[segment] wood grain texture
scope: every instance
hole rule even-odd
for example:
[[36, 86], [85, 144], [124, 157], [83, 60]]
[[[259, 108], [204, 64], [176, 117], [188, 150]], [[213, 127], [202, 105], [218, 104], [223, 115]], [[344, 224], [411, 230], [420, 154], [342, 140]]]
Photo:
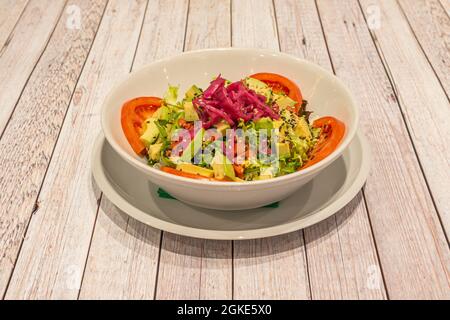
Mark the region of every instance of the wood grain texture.
[[231, 299], [233, 296], [233, 266], [232, 241], [223, 241], [205, 240], [203, 245], [202, 260], [200, 279], [200, 299]]
[[[450, 19], [443, 11], [435, 14], [440, 16], [439, 21], [423, 21], [416, 33], [419, 39], [429, 38], [428, 43], [424, 42], [423, 47], [428, 49], [430, 62], [442, 62], [433, 70], [418, 44], [414, 35], [402, 15], [401, 9], [396, 3], [383, 1], [377, 2], [372, 2], [380, 6], [383, 20], [382, 29], [372, 31], [377, 39], [377, 44], [384, 62], [388, 67], [390, 77], [395, 87], [396, 93], [412, 138], [444, 227], [450, 237], [450, 175], [450, 147], [448, 143], [450, 136], [450, 127], [445, 119], [450, 119], [450, 103], [435, 74], [434, 70], [438, 76], [442, 75], [441, 81], [445, 89], [450, 86]], [[424, 16], [424, 10], [436, 11], [440, 6], [432, 2], [427, 2], [416, 6]], [[440, 31], [435, 32], [428, 29], [441, 27]], [[367, 5], [369, 1], [363, 0], [362, 5]], [[405, 9], [410, 9], [408, 4]]]
[[[310, 294], [302, 231], [282, 236], [266, 239], [234, 242], [234, 298], [239, 299], [310, 299]], [[275, 13], [272, 1], [247, 1], [243, 2], [233, 1], [232, 12], [233, 46], [265, 48], [277, 51], [279, 50]]]
[[134, 69], [142, 67], [150, 63], [154, 60], [177, 54], [182, 52], [184, 44], [187, 11], [189, 3], [184, 0], [175, 0], [171, 1], [159, 0], [151, 0], [148, 5], [147, 12], [143, 27], [142, 32], [137, 51], [134, 64]]
[[272, 1], [266, 0], [259, 1], [255, 0], [242, 1], [234, 0], [232, 2], [232, 44], [236, 47], [248, 47], [261, 48], [275, 50], [279, 50], [277, 32], [277, 28], [274, 9]]
[[160, 232], [131, 218], [117, 208], [103, 196], [102, 201], [95, 228], [84, 277], [80, 293], [80, 299], [153, 299], [155, 288], [155, 282], [159, 250]]
[[442, 6], [446, 12], [449, 17], [450, 15], [450, 0], [440, 0], [440, 2]]
[[365, 187], [365, 196], [389, 296], [394, 299], [409, 298], [448, 298], [450, 293], [449, 280], [449, 249], [417, 160], [392, 88], [369, 32], [359, 5], [356, 1], [322, 1], [317, 2], [329, 50], [336, 73], [352, 90], [360, 104], [361, 111], [361, 127], [369, 138], [373, 151], [373, 158], [372, 170]]
[[[158, 277], [158, 285], [156, 295], [156, 299], [171, 299], [175, 300], [200, 299], [200, 281], [201, 277], [202, 245], [204, 241], [164, 232], [162, 241], [164, 246], [161, 250], [160, 267]], [[179, 282], [180, 278], [183, 281]]]
[[229, 47], [231, 44], [231, 23], [230, 10], [231, 0], [208, 1], [206, 0], [190, 0], [188, 23], [186, 35], [186, 51], [208, 48], [221, 47]]
[[[349, 205], [332, 217], [323, 222], [304, 230], [312, 299], [381, 299], [386, 297], [382, 281], [380, 281], [375, 285], [368, 285], [368, 271], [380, 269], [366, 210], [361, 192]], [[327, 49], [315, 3], [313, 0], [301, 1], [287, 0], [275, 1], [276, 13], [279, 31], [281, 50], [316, 63], [331, 72], [333, 71]]]
[[[323, 286], [324, 282], [319, 273], [315, 278], [319, 280], [324, 290], [319, 286], [311, 286], [314, 290], [313, 296], [322, 299], [360, 299], [364, 300], [369, 299], [386, 299], [387, 296], [380, 265], [379, 263], [365, 204], [362, 193], [359, 193], [357, 197], [341, 211], [335, 215], [343, 269], [334, 280], [339, 281], [339, 285], [334, 288], [340, 288], [336, 295], [329, 295], [328, 285]], [[312, 250], [310, 245], [307, 242], [308, 262], [309, 260], [309, 254]], [[327, 260], [321, 256], [318, 260], [326, 264]], [[309, 239], [309, 234], [305, 239]], [[313, 279], [311, 275], [311, 284]], [[321, 254], [320, 250], [317, 255]]]
[[27, 4], [28, 0], [2, 0], [0, 3], [0, 57], [3, 46], [10, 41], [10, 37], [11, 33], [16, 25]]
[[[155, 229], [145, 225], [127, 216], [114, 207], [108, 199], [103, 196], [97, 222], [95, 228], [90, 251], [80, 295], [80, 299], [153, 299], [154, 297], [160, 247], [161, 231]], [[158, 1], [151, 1], [148, 5], [133, 68], [138, 69], [153, 60], [174, 54], [183, 50], [187, 4], [184, 0], [180, 0], [176, 2]]]
[[0, 135], [3, 132], [18, 99], [33, 69], [46, 45], [49, 38], [64, 8], [65, 0], [30, 0], [20, 20], [10, 36], [8, 44], [3, 47], [0, 52], [0, 99], [1, 103], [0, 114]]
[[130, 70], [136, 48], [147, 2], [143, 0], [128, 1], [114, 0], [109, 2], [94, 43], [77, 86], [63, 126], [40, 194], [38, 198], [39, 208], [32, 217], [7, 293], [6, 298], [51, 298], [74, 299], [78, 296], [93, 229], [97, 213], [99, 192], [93, 188], [90, 166], [91, 150], [95, 139], [100, 131], [99, 123], [101, 103], [113, 85]]
[[413, 31], [415, 36], [419, 42], [440, 81], [446, 93], [447, 97], [450, 97], [450, 18], [441, 5], [438, 0], [420, 0], [414, 3], [410, 1], [401, 0], [399, 3]]
[[235, 241], [234, 248], [234, 299], [309, 299], [310, 295], [308, 281], [308, 276], [306, 268], [306, 258], [304, 248], [303, 237], [301, 232], [295, 232], [280, 236], [247, 241]]
[[279, 31], [280, 45], [282, 51], [308, 60], [321, 66], [331, 72], [333, 71], [322, 30], [319, 18], [314, 0], [299, 1], [291, 0], [275, 0], [276, 17]]
[[369, 222], [367, 216], [367, 210], [364, 204], [362, 193], [359, 193], [357, 197], [348, 205], [334, 216], [319, 224], [304, 230], [305, 235], [307, 259], [312, 298], [320, 300], [325, 299], [385, 299], [386, 295], [380, 266], [377, 258], [377, 254], [373, 240]]
[[[164, 233], [162, 245], [158, 280], [157, 299], [232, 299], [232, 241], [213, 241], [189, 238], [175, 235], [168, 233]], [[230, 0], [213, 1], [201, 0], [190, 0], [189, 15], [187, 21], [185, 51], [215, 47], [228, 47], [231, 41]]]
[[107, 0], [90, 1], [86, 0], [69, 1], [69, 5], [76, 3], [81, 9], [83, 21], [83, 29], [67, 31], [64, 21], [60, 21], [45, 51], [35, 69], [16, 107], [15, 111], [0, 141], [0, 194], [1, 212], [0, 235], [0, 296], [3, 296], [30, 218], [55, 145], [75, 86], [91, 46]]
[[232, 294], [231, 257], [230, 245], [225, 241], [202, 240], [180, 236], [165, 232], [163, 236], [163, 245], [161, 251], [160, 265], [156, 298], [159, 299], [185, 299], [189, 300], [194, 299], [230, 299]]
[[[412, 1], [326, 0], [227, 0], [217, 1], [195, 0], [109, 0], [56, 0], [0, 0], [0, 298], [127, 299], [209, 299], [254, 298], [319, 299], [450, 298], [450, 254], [443, 226], [449, 231], [448, 162], [449, 149], [442, 138], [450, 136], [444, 119], [449, 118], [449, 0]], [[364, 190], [347, 206], [333, 217], [308, 229], [273, 238], [247, 241], [212, 241], [189, 238], [159, 231], [138, 222], [117, 209], [101, 193], [90, 175], [90, 160], [93, 141], [99, 132], [99, 106], [112, 86], [127, 73], [154, 60], [187, 50], [228, 46], [232, 43], [239, 47], [255, 47], [281, 50], [312, 61], [337, 74], [355, 94], [362, 111], [361, 126], [373, 149], [372, 171]], [[66, 7], [72, 4], [81, 7], [82, 29], [66, 29]], [[369, 30], [366, 22], [370, 14], [366, 7], [375, 4], [381, 10], [381, 29]], [[97, 33], [106, 6], [105, 16]]]

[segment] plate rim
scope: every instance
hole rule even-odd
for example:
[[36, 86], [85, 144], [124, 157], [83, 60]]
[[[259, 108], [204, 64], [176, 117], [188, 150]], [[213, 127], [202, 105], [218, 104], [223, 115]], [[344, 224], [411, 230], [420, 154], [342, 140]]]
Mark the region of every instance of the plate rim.
[[353, 182], [343, 194], [337, 199], [315, 213], [298, 220], [269, 227], [255, 229], [241, 230], [215, 230], [198, 228], [180, 225], [176, 223], [165, 221], [155, 217], [134, 206], [125, 199], [112, 185], [108, 179], [101, 164], [101, 151], [104, 143], [108, 143], [102, 131], [95, 140], [91, 161], [91, 169], [93, 177], [97, 185], [107, 198], [119, 209], [126, 214], [140, 222], [160, 230], [194, 238], [217, 240], [244, 240], [264, 238], [285, 234], [306, 228], [324, 220], [335, 214], [351, 201], [356, 196], [363, 186], [368, 176], [370, 170], [371, 156], [371, 151], [367, 140], [360, 130], [358, 130], [354, 140], [358, 139], [361, 145], [362, 153], [359, 171]]

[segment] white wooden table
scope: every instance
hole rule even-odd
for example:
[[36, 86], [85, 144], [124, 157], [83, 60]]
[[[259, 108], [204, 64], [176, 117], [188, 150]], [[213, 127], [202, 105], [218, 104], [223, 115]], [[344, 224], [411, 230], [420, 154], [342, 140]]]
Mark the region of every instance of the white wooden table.
[[[450, 255], [448, 239], [450, 231], [450, 0], [222, 0], [218, 1], [204, 0], [0, 0], [0, 297], [7, 299], [85, 299], [94, 298], [181, 299], [279, 299], [355, 299], [450, 298]], [[159, 231], [135, 221], [114, 207], [95, 185], [90, 172], [90, 160], [93, 143], [100, 130], [99, 107], [106, 94], [127, 73], [156, 59], [194, 49], [229, 46], [266, 48], [286, 52], [312, 61], [333, 72], [352, 89], [362, 110], [361, 128], [370, 141], [373, 152], [373, 167], [365, 187], [349, 205], [328, 220], [305, 230], [278, 237], [251, 241], [211, 241], [188, 238]]]

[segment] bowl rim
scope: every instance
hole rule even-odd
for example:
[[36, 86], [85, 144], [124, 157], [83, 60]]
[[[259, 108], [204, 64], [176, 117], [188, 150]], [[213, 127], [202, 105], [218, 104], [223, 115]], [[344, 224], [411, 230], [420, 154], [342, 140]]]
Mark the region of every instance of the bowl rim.
[[[233, 187], [266, 186], [275, 183], [287, 182], [307, 175], [325, 168], [340, 156], [354, 138], [357, 132], [359, 124], [360, 113], [352, 93], [342, 81], [332, 73], [318, 65], [305, 59], [281, 52], [278, 52], [265, 49], [245, 48], [235, 48], [215, 48], [195, 50], [185, 52], [155, 60], [139, 69], [129, 73], [120, 80], [109, 92], [103, 101], [101, 109], [101, 124], [102, 130], [108, 142], [119, 155], [135, 167], [151, 175], [155, 175], [161, 178], [168, 178], [181, 183], [188, 183], [192, 185], [203, 186]], [[325, 158], [305, 169], [286, 175], [265, 180], [237, 182], [232, 181], [227, 182], [203, 180], [199, 180], [173, 175], [152, 167], [132, 157], [115, 142], [109, 129], [107, 122], [107, 109], [113, 95], [118, 89], [136, 75], [144, 72], [149, 68], [156, 64], [164, 63], [176, 58], [213, 52], [224, 52], [227, 51], [257, 54], [264, 54], [289, 59], [312, 66], [322, 71], [335, 80], [335, 81], [350, 99], [350, 106], [354, 114], [355, 120], [355, 124], [349, 132], [346, 125], [346, 130], [347, 136], [333, 152]]]

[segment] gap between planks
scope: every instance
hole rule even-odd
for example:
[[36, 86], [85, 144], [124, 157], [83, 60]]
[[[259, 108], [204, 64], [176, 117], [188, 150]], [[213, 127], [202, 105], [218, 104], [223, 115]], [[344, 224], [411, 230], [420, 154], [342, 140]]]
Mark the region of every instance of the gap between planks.
[[[48, 0], [30, 0], [10, 36], [7, 45], [4, 46], [1, 52], [0, 58], [0, 82], [2, 89], [0, 92], [0, 99], [3, 105], [0, 111], [0, 138], [2, 137], [20, 98], [30, 78], [47, 47], [50, 39], [55, 31], [56, 26], [62, 15], [64, 7], [68, 0], [58, 0], [49, 5]], [[29, 33], [34, 34], [30, 41]]]
[[[97, 225], [95, 226], [93, 240], [87, 262], [85, 275], [80, 292], [80, 299], [103, 298], [117, 298], [122, 299], [129, 298], [150, 299], [154, 298], [158, 271], [161, 241], [162, 233], [131, 218], [120, 212], [104, 197], [101, 204]], [[168, 3], [151, 1], [148, 6], [141, 27], [140, 39], [137, 45], [133, 68], [138, 68], [152, 60], [172, 54], [172, 50], [182, 50], [178, 42], [184, 38], [185, 29], [184, 24], [179, 22], [185, 17], [186, 4], [181, 1], [174, 5]], [[107, 267], [112, 264], [117, 265], [113, 271]], [[172, 33], [164, 32], [172, 26]], [[178, 9], [173, 12], [173, 6]], [[177, 27], [174, 31], [173, 25]]]
[[[370, 34], [358, 1], [348, 1], [343, 3], [335, 1], [318, 1], [318, 6], [332, 60], [334, 60], [338, 76], [350, 85], [363, 106], [362, 125], [372, 143], [374, 159], [372, 173], [367, 181], [365, 194], [374, 234], [390, 297], [395, 298], [429, 298], [446, 297], [449, 293], [447, 274], [449, 251], [434, 207], [404, 122], [401, 113], [401, 106], [397, 102], [393, 90], [389, 85], [389, 79]], [[377, 137], [385, 137], [382, 144]], [[375, 108], [379, 114], [373, 113]]]
[[[2, 247], [7, 248], [0, 260], [0, 267], [3, 271], [0, 280], [0, 291], [3, 296], [9, 283], [12, 272], [14, 268], [23, 243], [30, 219], [30, 212], [32, 216], [39, 210], [39, 203], [36, 199], [40, 191], [44, 178], [47, 174], [48, 164], [53, 155], [54, 147], [60, 133], [59, 129], [67, 111], [67, 106], [73, 95], [75, 87], [89, 51], [103, 11], [101, 4], [104, 0], [91, 1], [86, 8], [87, 1], [83, 0], [79, 5], [86, 13], [83, 29], [67, 32], [64, 21], [59, 20], [46, 48], [36, 66], [22, 95], [0, 142], [0, 158], [1, 166], [4, 170], [1, 175], [0, 184], [2, 191], [0, 199], [3, 204], [9, 203], [3, 207], [7, 211], [2, 214], [3, 220], [7, 220], [0, 231]], [[19, 198], [19, 201], [6, 202], [6, 198]], [[21, 181], [20, 187], [15, 185], [10, 181]], [[17, 132], [22, 132], [21, 139], [17, 139]]]
[[[163, 232], [156, 290], [155, 299], [229, 299], [233, 298], [232, 241], [216, 241], [190, 238]], [[227, 47], [231, 44], [230, 33], [230, 17], [222, 13], [229, 13], [230, 0], [221, 1], [191, 0], [187, 13], [184, 51], [206, 48], [219, 47]]]
[[[90, 171], [77, 165], [90, 162], [81, 158], [84, 148], [77, 149], [78, 141], [72, 142], [70, 150], [65, 149], [61, 150], [70, 140], [77, 139], [74, 129], [89, 120], [97, 122], [90, 111], [82, 109], [86, 94], [85, 89], [80, 85], [85, 85], [86, 79], [81, 76], [77, 86], [77, 90], [61, 131], [60, 137], [55, 148], [55, 152], [39, 197], [40, 207], [36, 215], [32, 217], [27, 235], [27, 240], [40, 238], [38, 244], [28, 241], [24, 242], [7, 294], [7, 298], [19, 296], [23, 297], [40, 298], [53, 296], [70, 298], [79, 290], [73, 287], [74, 276], [71, 272], [78, 273], [73, 268], [77, 260], [78, 249], [81, 245], [86, 232], [78, 227], [74, 221], [66, 218], [73, 209], [67, 208], [67, 204], [72, 202], [67, 198], [68, 192], [72, 187], [73, 205], [80, 208], [81, 212], [78, 222], [82, 223], [88, 223], [90, 218], [89, 211], [86, 207], [90, 205], [91, 201], [96, 202], [92, 197], [91, 189], [87, 183], [81, 182], [80, 178], [83, 174], [73, 175], [73, 171], [80, 170], [90, 177]], [[72, 250], [68, 249], [67, 253], [66, 267], [62, 266], [60, 270], [51, 271], [56, 265], [48, 261], [57, 261], [64, 249], [60, 252], [51, 250], [60, 245], [68, 247], [72, 246]], [[143, 1], [136, 1], [134, 7], [131, 2], [129, 9], [126, 2], [123, 2], [123, 15], [129, 14], [128, 9], [135, 14], [140, 12], [136, 8]], [[97, 8], [101, 2], [106, 5], [106, 1], [97, 1], [97, 6], [93, 7], [92, 2], [83, 0], [80, 6], [86, 5], [84, 12], [90, 12], [90, 8]], [[83, 72], [84, 75], [87, 70], [93, 71], [92, 60], [88, 60]], [[133, 28], [128, 28], [120, 31], [130, 34], [131, 42], [133, 39]], [[92, 72], [91, 85], [95, 87], [95, 78], [96, 74]], [[88, 132], [95, 134], [96, 130], [80, 130], [80, 134]], [[106, 37], [100, 40], [96, 38], [96, 43], [111, 40]], [[85, 198], [79, 197], [81, 191], [89, 194]], [[72, 228], [65, 229], [65, 223], [72, 223]], [[47, 275], [54, 278], [50, 283], [46, 281]], [[97, 66], [107, 60], [99, 58]], [[96, 13], [101, 16], [104, 7]], [[100, 92], [106, 88], [100, 86], [97, 88]], [[120, 11], [113, 7], [115, 15]], [[91, 136], [83, 137], [84, 138], [93, 140]], [[127, 17], [123, 17], [122, 22], [127, 21]], [[95, 18], [91, 17], [83, 21], [88, 21]], [[58, 163], [64, 167], [55, 167]], [[55, 194], [59, 195], [59, 199], [55, 199]], [[34, 283], [31, 287], [25, 283]], [[26, 277], [16, 276], [21, 273]], [[83, 264], [87, 260], [83, 257]], [[86, 239], [90, 238], [91, 231]], [[87, 177], [84, 181], [90, 181]], [[72, 240], [68, 235], [72, 234]], [[58, 283], [58, 277], [62, 283]], [[94, 190], [95, 195], [99, 193]], [[92, 50], [89, 56], [92, 57]], [[26, 272], [30, 269], [34, 271]], [[92, 104], [96, 105], [91, 99]], [[67, 209], [63, 210], [65, 205]]]
[[[318, 298], [327, 296], [337, 298], [362, 296], [383, 297], [383, 289], [371, 293], [365, 290], [365, 268], [356, 265], [352, 266], [352, 259], [346, 259], [347, 266], [343, 267], [343, 253], [339, 248], [348, 248], [348, 243], [341, 246], [336, 228], [331, 226], [336, 225], [335, 216], [312, 228], [303, 231], [311, 235], [310, 240], [315, 239], [314, 234], [326, 234], [328, 229], [332, 231], [331, 240], [320, 237], [321, 241], [314, 241], [306, 244], [306, 254], [303, 248], [302, 237], [294, 238], [295, 234], [301, 235], [302, 231], [288, 235], [267, 239], [239, 242], [235, 241], [235, 285], [240, 284], [235, 290], [235, 297], [240, 298], [278, 298], [282, 297], [295, 298], [307, 298], [311, 294], [306, 283], [311, 282], [312, 298]], [[287, 12], [278, 20], [280, 29], [280, 23], [288, 19], [291, 24], [300, 22], [292, 12], [307, 12], [304, 17], [309, 17], [315, 13], [314, 2], [279, 2], [280, 9], [275, 13], [271, 6], [271, 2], [267, 1], [263, 6], [258, 2], [258, 16], [254, 17], [251, 8], [256, 6], [256, 3], [248, 3], [244, 11], [240, 5], [239, 10], [246, 13], [233, 17], [233, 30], [241, 29], [242, 40], [233, 39], [233, 43], [242, 46], [253, 46], [271, 48], [278, 51], [277, 32], [282, 37], [281, 42], [290, 44], [290, 53], [301, 54], [297, 50], [302, 47], [301, 42], [296, 42], [301, 38], [297, 33], [298, 28], [291, 30], [289, 23], [283, 32], [278, 32], [274, 22], [277, 12]], [[287, 243], [296, 243], [299, 248], [292, 256], [279, 256], [277, 252], [282, 254], [284, 248], [288, 247]], [[366, 227], [361, 230], [368, 230], [369, 237], [362, 235], [361, 239], [369, 240], [369, 242], [363, 241], [361, 245], [370, 247], [370, 232], [364, 220], [354, 218], [353, 222], [361, 221]], [[288, 266], [289, 270], [298, 270], [293, 274], [279, 272], [281, 265]], [[312, 23], [308, 29], [312, 40], [316, 38], [317, 31], [310, 27], [319, 25]], [[302, 256], [309, 261], [307, 266], [297, 259]], [[364, 217], [365, 210], [362, 205], [357, 216]], [[346, 267], [350, 270], [358, 270], [354, 274], [350, 272], [347, 277], [344, 272]], [[272, 281], [263, 281], [266, 275], [273, 278]], [[301, 11], [293, 11], [297, 5], [301, 5]], [[331, 245], [336, 245], [337, 250], [328, 249]], [[325, 48], [325, 57], [324, 62], [329, 63]], [[357, 225], [345, 228], [341, 230], [351, 230]], [[377, 264], [376, 257], [364, 261], [373, 261]], [[368, 252], [370, 257], [373, 248], [362, 252]], [[314, 55], [310, 55], [309, 59], [316, 60]], [[300, 274], [305, 274], [307, 279], [301, 278]], [[324, 276], [330, 271], [329, 278]], [[258, 24], [258, 28], [251, 27]], [[268, 253], [270, 257], [263, 257]], [[323, 232], [314, 233], [314, 230]], [[248, 264], [255, 266], [249, 268]], [[237, 35], [235, 30], [232, 35]], [[320, 43], [318, 47], [324, 47]], [[288, 240], [292, 236], [294, 240]], [[273, 254], [272, 260], [269, 254]], [[279, 262], [276, 262], [278, 256]]]
[[15, 28], [20, 20], [23, 14], [28, 3], [28, 0], [3, 0], [0, 4], [0, 57], [5, 49], [4, 47], [8, 46]]
[[[447, 97], [439, 79], [409, 24], [406, 17], [402, 14], [401, 7], [395, 2], [375, 2], [381, 10], [384, 28], [384, 32], [368, 29], [371, 35], [380, 59], [391, 84], [410, 140], [420, 169], [448, 244], [448, 234], [450, 230], [450, 197], [447, 191], [450, 186], [450, 172], [447, 170], [449, 166], [450, 150], [446, 142], [442, 137], [450, 136], [450, 131], [446, 125], [442, 123], [441, 119], [450, 118], [450, 110]], [[368, 6], [369, 2], [365, 0], [360, 0], [359, 4], [362, 14], [366, 14], [362, 5]], [[402, 33], [401, 37], [394, 37], [394, 29]], [[405, 61], [409, 64], [409, 68], [405, 68]], [[427, 113], [421, 110], [426, 109]], [[414, 60], [414, 64], [409, 63]]]

